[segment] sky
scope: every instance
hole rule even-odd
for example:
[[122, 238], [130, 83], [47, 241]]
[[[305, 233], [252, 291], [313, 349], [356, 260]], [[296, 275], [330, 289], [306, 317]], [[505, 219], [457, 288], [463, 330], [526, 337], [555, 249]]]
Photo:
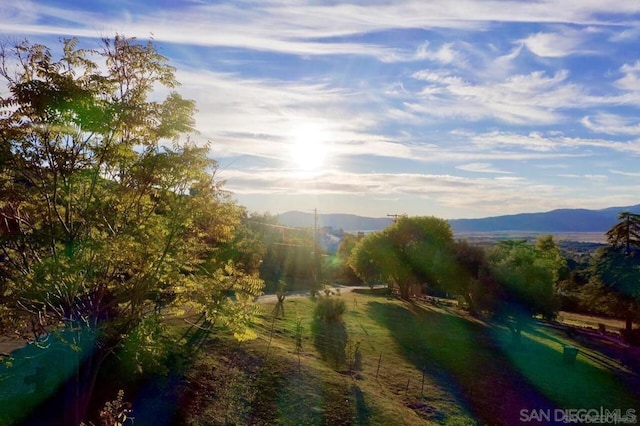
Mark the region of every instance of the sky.
[[211, 142], [211, 155], [218, 163], [217, 175], [236, 200], [250, 211], [276, 214], [291, 210], [355, 214], [373, 217], [401, 214], [459, 218], [471, 218], [566, 208], [600, 208], [640, 204], [640, 2], [632, 0], [393, 0], [316, 1], [310, 0], [183, 1], [171, 0], [81, 0], [35, 1], [5, 1], [0, 10], [0, 37], [56, 45], [61, 37], [77, 36], [83, 45], [96, 47], [100, 38], [119, 34], [144, 40], [153, 39], [157, 49], [175, 66], [181, 96], [197, 101], [197, 139]]

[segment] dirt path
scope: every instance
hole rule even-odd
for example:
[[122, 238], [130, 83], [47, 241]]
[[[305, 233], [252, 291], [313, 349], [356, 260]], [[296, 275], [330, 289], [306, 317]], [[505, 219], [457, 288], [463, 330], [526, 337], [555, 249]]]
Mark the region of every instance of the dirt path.
[[22, 347], [28, 343], [23, 339], [14, 338], [6, 336], [0, 336], [0, 356], [8, 357], [13, 351]]
[[[383, 288], [386, 286], [346, 286], [334, 284], [334, 285], [326, 287], [326, 288], [319, 292], [319, 294], [324, 294], [325, 289], [331, 291], [335, 294], [344, 294], [349, 293], [360, 290], [368, 290], [372, 288]], [[265, 294], [257, 298], [257, 301], [261, 303], [273, 303], [277, 302], [277, 294]], [[285, 292], [286, 298], [293, 298], [306, 297], [311, 295], [311, 291], [303, 290], [301, 291], [289, 292]]]

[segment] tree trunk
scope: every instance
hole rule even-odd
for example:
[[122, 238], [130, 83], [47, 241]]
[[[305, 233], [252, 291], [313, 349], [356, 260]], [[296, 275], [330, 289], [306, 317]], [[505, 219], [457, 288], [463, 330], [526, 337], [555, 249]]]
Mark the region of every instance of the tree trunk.
[[633, 320], [633, 316], [632, 312], [627, 312], [625, 319], [625, 331], [626, 333], [630, 333], [632, 330]]
[[467, 304], [469, 311], [469, 313], [473, 315], [477, 314], [474, 301], [469, 292], [465, 292], [464, 291], [463, 296], [464, 299]]
[[411, 285], [407, 284], [399, 284], [398, 287], [399, 287], [400, 295], [401, 299], [406, 300], [410, 300], [410, 295]]
[[74, 415], [74, 424], [80, 424], [80, 422], [86, 422], [90, 413], [88, 412], [94, 392], [99, 372], [102, 365], [108, 356], [108, 352], [100, 351], [100, 353], [89, 358], [84, 365], [79, 366], [78, 378], [76, 384], [76, 392], [77, 398], [71, 401], [73, 405], [72, 410], [67, 410], [67, 412], [71, 411]]

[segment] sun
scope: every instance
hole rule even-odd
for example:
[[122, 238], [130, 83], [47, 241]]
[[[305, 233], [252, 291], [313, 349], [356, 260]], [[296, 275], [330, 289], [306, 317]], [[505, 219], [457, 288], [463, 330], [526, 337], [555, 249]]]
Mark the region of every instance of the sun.
[[319, 171], [323, 166], [326, 155], [326, 147], [323, 140], [323, 134], [322, 130], [319, 126], [312, 124], [305, 124], [294, 127], [291, 132], [290, 139], [290, 154], [292, 162], [297, 169], [308, 172]]

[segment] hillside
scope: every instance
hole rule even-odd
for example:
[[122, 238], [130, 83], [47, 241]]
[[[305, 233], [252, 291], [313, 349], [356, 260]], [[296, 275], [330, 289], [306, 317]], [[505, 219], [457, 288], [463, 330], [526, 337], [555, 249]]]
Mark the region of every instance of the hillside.
[[[508, 328], [484, 321], [452, 306], [418, 300], [407, 303], [391, 297], [382, 289], [342, 293], [331, 297], [344, 303], [344, 311], [339, 320], [327, 321], [314, 314], [321, 299], [287, 297], [283, 305], [286, 315], [274, 318], [274, 302], [265, 302], [263, 314], [254, 327], [259, 339], [240, 343], [227, 341], [217, 337], [205, 343], [204, 352], [188, 371], [178, 410], [179, 424], [199, 425], [210, 424], [410, 425], [521, 424], [524, 408], [528, 414], [532, 408], [553, 413], [559, 407], [599, 407], [637, 410], [639, 394], [636, 375], [616, 361], [617, 353], [609, 355], [589, 346], [585, 336], [574, 340], [556, 328], [536, 325], [523, 333], [523, 347], [513, 348]], [[145, 412], [141, 403], [136, 407], [136, 418], [148, 424], [158, 424], [164, 420], [156, 410]], [[563, 362], [563, 344], [578, 347], [580, 352], [573, 366]], [[158, 405], [165, 407], [172, 399], [158, 395]]]
[[[618, 214], [622, 211], [640, 212], [640, 205], [622, 207], [612, 207], [598, 210], [578, 209], [559, 209], [551, 211], [538, 213], [526, 213], [474, 219], [453, 219], [449, 221], [455, 233], [484, 232], [498, 232], [503, 231], [564, 233], [575, 232], [606, 232], [616, 222]], [[375, 218], [346, 214], [318, 214], [318, 226], [329, 226], [335, 229], [342, 229], [347, 232], [360, 231], [373, 231], [383, 229], [392, 223], [391, 218]], [[287, 212], [279, 215], [280, 223], [286, 226], [299, 227], [312, 227], [314, 223], [314, 213], [296, 212]]]
[[508, 231], [539, 232], [606, 232], [612, 225], [616, 223], [618, 214], [623, 211], [629, 211], [636, 212], [640, 211], [640, 205], [622, 207], [614, 207], [598, 210], [576, 209], [561, 209], [539, 213], [527, 213], [484, 218], [480, 219], [464, 219], [450, 220], [451, 225], [455, 232], [485, 232]]

